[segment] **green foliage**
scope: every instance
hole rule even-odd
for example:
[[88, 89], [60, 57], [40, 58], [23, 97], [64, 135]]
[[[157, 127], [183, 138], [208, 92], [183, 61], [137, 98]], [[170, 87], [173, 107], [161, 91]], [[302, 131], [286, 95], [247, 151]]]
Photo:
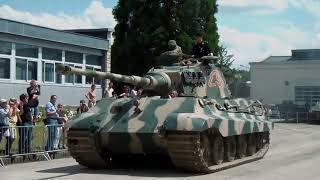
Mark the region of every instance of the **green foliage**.
[[250, 71], [244, 70], [235, 70], [235, 73], [239, 75], [239, 79], [243, 80], [244, 81], [250, 81]]
[[214, 15], [217, 11], [217, 7], [216, 0], [140, 0], [119, 0], [117, 5], [113, 11], [114, 16], [118, 23], [115, 28], [114, 36], [115, 38], [112, 48], [112, 71], [117, 73], [134, 74], [141, 75], [154, 65], [154, 58], [167, 50], [167, 44], [170, 39], [175, 39], [185, 53], [190, 53], [193, 45], [195, 36], [198, 32], [203, 32], [205, 41], [208, 41], [210, 46], [216, 55], [218, 51], [218, 44], [219, 36], [217, 30], [216, 19]]

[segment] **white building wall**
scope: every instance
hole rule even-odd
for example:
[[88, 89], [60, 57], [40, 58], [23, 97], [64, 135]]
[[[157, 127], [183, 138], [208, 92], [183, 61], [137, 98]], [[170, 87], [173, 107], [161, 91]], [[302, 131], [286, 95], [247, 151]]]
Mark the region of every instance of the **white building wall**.
[[[79, 105], [80, 100], [84, 99], [86, 101], [85, 94], [89, 89], [91, 87], [75, 86], [58, 85], [48, 84], [42, 84], [44, 83], [40, 84], [41, 88], [41, 95], [39, 96], [40, 106], [42, 106], [46, 104], [49, 100], [51, 95], [57, 95], [58, 100], [56, 101], [59, 103], [66, 105], [72, 105], [74, 106]], [[0, 85], [0, 92], [2, 92], [0, 96], [0, 98], [3, 98], [8, 99], [14, 97], [18, 99], [19, 99], [19, 95], [23, 93], [27, 93], [27, 87], [30, 85], [27, 83], [9, 83], [1, 82]], [[97, 87], [97, 100], [101, 99], [102, 91], [101, 92], [101, 87]]]
[[288, 100], [295, 101], [295, 86], [320, 86], [320, 61], [300, 61], [290, 62], [291, 61], [283, 63], [251, 63], [251, 98], [256, 99], [262, 99], [264, 103], [271, 104], [278, 104], [283, 102], [283, 100]]

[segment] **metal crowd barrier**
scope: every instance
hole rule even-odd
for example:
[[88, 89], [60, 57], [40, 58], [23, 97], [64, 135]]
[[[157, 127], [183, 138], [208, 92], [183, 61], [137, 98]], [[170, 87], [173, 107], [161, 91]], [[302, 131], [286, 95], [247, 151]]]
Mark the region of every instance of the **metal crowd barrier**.
[[320, 112], [280, 112], [279, 116], [277, 117], [273, 117], [269, 119], [278, 119], [279, 121], [292, 122], [298, 123], [309, 122], [314, 122], [319, 121], [320, 123]]
[[63, 151], [67, 151], [66, 141], [67, 143], [66, 135], [66, 131], [63, 125], [59, 124], [60, 125], [47, 125], [43, 126], [39, 125], [29, 126], [15, 126], [17, 127], [1, 126], [0, 129], [0, 167], [4, 165], [3, 158], [8, 158], [17, 156], [34, 155], [39, 154], [44, 156], [46, 160], [51, 160], [49, 153]]

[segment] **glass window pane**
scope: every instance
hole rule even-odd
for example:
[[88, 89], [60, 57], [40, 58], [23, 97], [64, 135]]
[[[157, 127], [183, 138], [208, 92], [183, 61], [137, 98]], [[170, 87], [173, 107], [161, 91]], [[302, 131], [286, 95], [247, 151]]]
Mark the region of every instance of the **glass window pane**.
[[11, 55], [11, 51], [12, 45], [11, 47], [11, 42], [1, 41], [0, 42], [0, 54]]
[[30, 45], [16, 43], [16, 55], [18, 56], [29, 57], [34, 58], [38, 58], [38, 47]]
[[[94, 83], [97, 85], [101, 85], [101, 80], [102, 82], [101, 78], [99, 78], [95, 77], [94, 79]], [[96, 69], [93, 70], [98, 71], [100, 71], [101, 73], [101, 69], [94, 68]]]
[[83, 62], [83, 57], [82, 53], [79, 53], [67, 51], [65, 53], [65, 61], [68, 62], [77, 63], [82, 64]]
[[[80, 75], [76, 75], [75, 78], [75, 83], [80, 84], [82, 84], [82, 76]], [[82, 69], [82, 67], [76, 66], [74, 67], [77, 68]]]
[[[56, 74], [56, 82], [57, 84], [61, 84], [62, 82], [62, 75], [57, 73]], [[59, 63], [54, 64], [57, 66], [58, 65], [62, 65]]]
[[25, 59], [16, 59], [16, 79], [19, 80], [27, 80], [27, 60]]
[[62, 61], [62, 50], [47, 48], [42, 48], [42, 58], [44, 59], [51, 60]]
[[28, 80], [37, 80], [37, 62], [29, 61], [28, 64]]
[[54, 64], [50, 63], [45, 63], [45, 81], [48, 82], [54, 82]]
[[[65, 75], [65, 82], [68, 83], [74, 83], [74, 75]], [[67, 64], [72, 67], [75, 65], [73, 65]]]
[[101, 56], [91, 55], [86, 55], [86, 64], [91, 65], [101, 66]]
[[[86, 76], [86, 84], [91, 84], [95, 81], [93, 81], [93, 77]], [[86, 66], [86, 70], [92, 70], [95, 68], [91, 67]]]
[[46, 62], [42, 61], [42, 79], [43, 83], [45, 80], [44, 77], [45, 71], [44, 67], [45, 69], [45, 63]]
[[10, 79], [10, 59], [2, 58], [0, 58], [0, 78], [3, 79]]

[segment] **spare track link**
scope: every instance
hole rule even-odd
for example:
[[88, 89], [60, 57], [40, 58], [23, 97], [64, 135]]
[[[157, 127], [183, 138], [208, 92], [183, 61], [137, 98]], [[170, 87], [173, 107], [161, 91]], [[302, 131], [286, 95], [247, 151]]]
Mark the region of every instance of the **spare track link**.
[[254, 155], [245, 157], [240, 159], [236, 159], [230, 162], [223, 162], [222, 164], [210, 166], [208, 167], [204, 160], [203, 156], [201, 155], [200, 142], [200, 133], [189, 134], [180, 134], [182, 133], [172, 134], [167, 136], [168, 151], [172, 161], [177, 169], [181, 169], [186, 171], [202, 173], [211, 173], [226, 169], [237, 166], [243, 164], [258, 160], [264, 157], [264, 156], [268, 150], [269, 146], [269, 136], [267, 143], [258, 151]]
[[72, 157], [80, 164], [90, 168], [107, 168], [109, 165], [106, 160], [103, 159], [99, 154], [95, 146], [95, 142], [94, 140], [90, 138], [89, 132], [86, 130], [74, 130], [70, 129], [68, 132], [67, 136], [68, 140], [68, 149], [70, 152]]

